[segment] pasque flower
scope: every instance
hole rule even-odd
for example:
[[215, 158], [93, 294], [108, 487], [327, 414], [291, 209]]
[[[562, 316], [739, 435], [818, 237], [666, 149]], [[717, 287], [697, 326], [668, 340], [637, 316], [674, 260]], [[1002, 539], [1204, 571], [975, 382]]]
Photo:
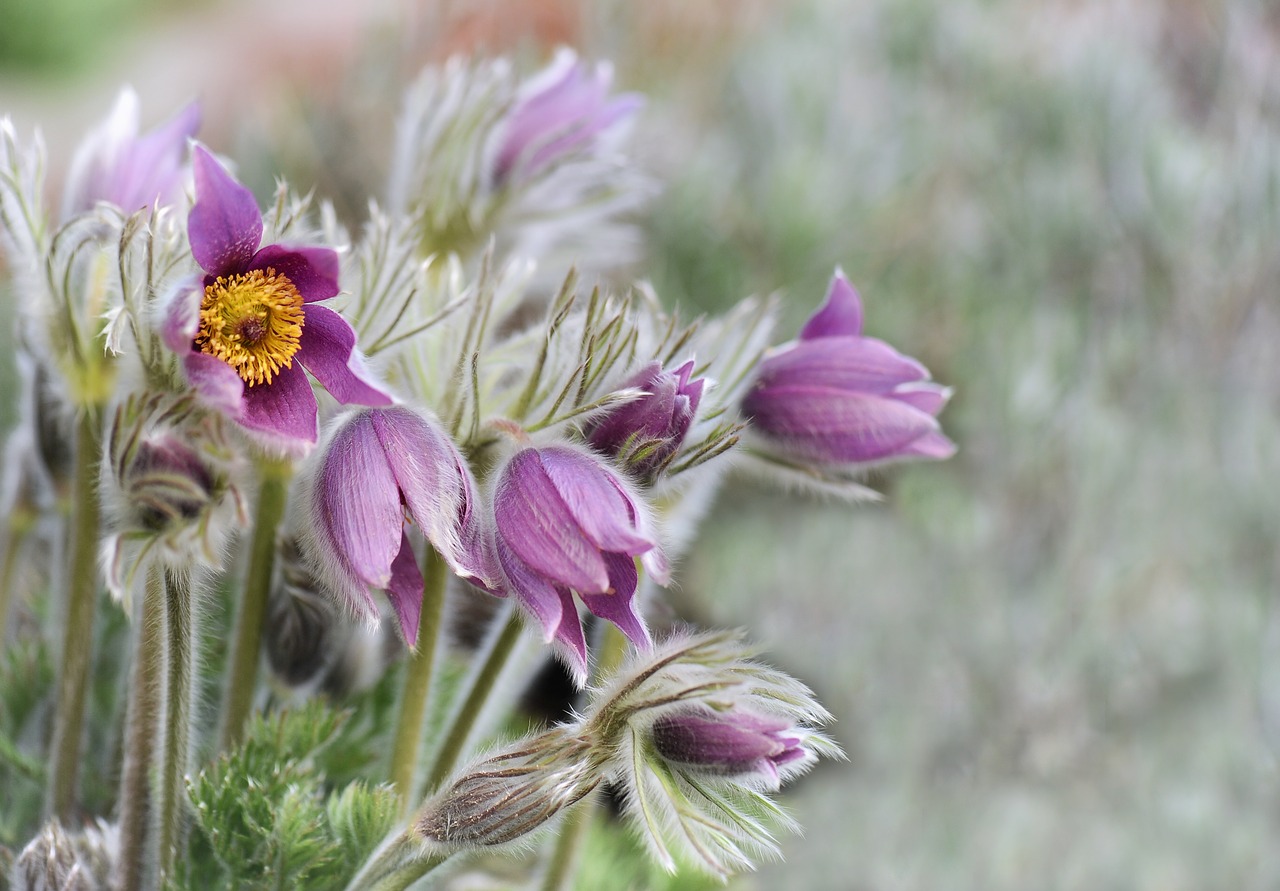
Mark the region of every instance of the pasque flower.
[[941, 432], [935, 416], [948, 401], [950, 390], [929, 380], [929, 373], [919, 362], [903, 355], [882, 341], [862, 336], [862, 309], [860, 299], [843, 274], [837, 269], [823, 306], [808, 320], [797, 340], [774, 350], [765, 357], [741, 406], [753, 429], [783, 458], [828, 465], [867, 465], [899, 459], [944, 459], [954, 454], [955, 445]]
[[201, 113], [198, 103], [190, 103], [166, 122], [139, 136], [139, 102], [137, 93], [126, 87], [121, 93], [110, 115], [84, 139], [72, 161], [63, 197], [64, 217], [91, 209], [97, 201], [107, 201], [130, 213], [157, 202], [168, 203], [180, 196], [184, 181], [188, 144], [200, 125]]
[[356, 612], [375, 619], [379, 611], [369, 594], [369, 588], [385, 588], [408, 645], [416, 645], [424, 581], [404, 526], [407, 518], [416, 524], [454, 572], [485, 587], [493, 587], [491, 560], [483, 548], [474, 480], [456, 447], [437, 422], [403, 406], [359, 410], [341, 419], [320, 455], [311, 482], [311, 557], [326, 571], [321, 574]]
[[507, 118], [501, 142], [494, 164], [494, 180], [499, 184], [513, 178], [521, 179], [533, 176], [556, 161], [589, 144], [607, 130], [635, 113], [644, 102], [638, 94], [609, 95], [612, 79], [612, 67], [602, 63], [593, 69], [583, 64], [571, 50], [562, 49], [553, 62], [540, 76], [530, 81]]
[[318, 409], [304, 367], [341, 403], [390, 405], [390, 397], [364, 378], [351, 326], [334, 311], [317, 304], [338, 294], [338, 256], [331, 247], [260, 246], [264, 222], [252, 193], [234, 180], [203, 146], [195, 146], [193, 158], [196, 198], [187, 223], [192, 253], [205, 274], [201, 280], [183, 284], [171, 299], [163, 325], [164, 340], [181, 358], [187, 379], [201, 396], [247, 429], [282, 447], [294, 447], [316, 442]]
[[586, 644], [572, 593], [576, 592], [590, 612], [617, 625], [637, 646], [648, 647], [649, 634], [633, 603], [638, 580], [635, 558], [639, 556], [647, 572], [662, 584], [668, 580], [669, 569], [651, 528], [646, 504], [621, 478], [589, 453], [566, 444], [538, 448], [522, 447], [498, 472], [494, 500], [496, 554], [504, 577], [503, 593], [513, 592], [545, 629], [547, 638], [558, 641], [580, 679], [586, 675]]
[[779, 770], [812, 757], [802, 745], [803, 735], [795, 732], [793, 724], [786, 720], [739, 710], [722, 713], [706, 711], [666, 715], [655, 721], [651, 731], [655, 749], [666, 760], [704, 771], [710, 775], [743, 779], [754, 778], [769, 788], [777, 788], [783, 777]]
[[664, 371], [658, 361], [651, 362], [625, 383], [623, 387], [643, 390], [644, 395], [619, 407], [591, 424], [586, 432], [587, 441], [600, 452], [616, 458], [643, 479], [655, 477], [677, 453], [695, 417], [705, 382], [702, 378], [690, 381], [695, 361], [689, 360], [674, 371]]

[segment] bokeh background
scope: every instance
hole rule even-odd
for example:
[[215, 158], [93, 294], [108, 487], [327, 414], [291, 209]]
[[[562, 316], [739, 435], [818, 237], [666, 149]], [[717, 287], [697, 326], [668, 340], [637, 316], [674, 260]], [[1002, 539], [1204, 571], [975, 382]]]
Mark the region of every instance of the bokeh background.
[[[472, 50], [510, 52], [531, 69], [559, 42], [616, 62], [619, 84], [651, 97], [636, 134], [641, 162], [665, 185], [642, 219], [648, 254], [639, 268], [668, 303], [691, 311], [724, 309], [746, 294], [783, 294], [782, 340], [801, 324], [839, 263], [864, 295], [870, 332], [919, 357], [957, 393], [942, 420], [961, 450], [948, 464], [900, 468], [874, 481], [885, 502], [851, 509], [742, 483], [725, 492], [684, 564], [678, 608], [693, 619], [749, 627], [778, 664], [809, 681], [841, 722], [834, 729], [851, 762], [824, 765], [785, 796], [807, 833], [786, 843], [787, 862], [735, 883], [734, 888], [896, 891], [1067, 889], [1272, 889], [1280, 887], [1280, 620], [1276, 613], [1280, 422], [1280, 5], [1252, 0], [1045, 0], [699, 0], [410, 3], [406, 1], [0, 0], [0, 113], [44, 130], [55, 171], [126, 81], [139, 90], [148, 124], [196, 94], [206, 103], [205, 141], [239, 159], [243, 176], [264, 195], [278, 173], [332, 201], [353, 222], [380, 189], [399, 89], [422, 64]], [[631, 888], [631, 875], [599, 869], [592, 887]]]

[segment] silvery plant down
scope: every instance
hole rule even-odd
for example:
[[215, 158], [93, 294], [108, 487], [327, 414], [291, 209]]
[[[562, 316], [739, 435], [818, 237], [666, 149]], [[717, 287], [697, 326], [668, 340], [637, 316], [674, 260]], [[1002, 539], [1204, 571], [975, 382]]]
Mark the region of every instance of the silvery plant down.
[[[575, 865], [608, 832], [625, 838], [656, 870], [727, 878], [783, 853], [795, 824], [775, 799], [783, 785], [821, 760], [843, 757], [822, 728], [834, 719], [803, 684], [770, 667], [740, 633], [678, 625], [663, 600], [716, 492], [753, 472], [792, 488], [859, 500], [867, 467], [953, 454], [936, 418], [950, 395], [917, 361], [865, 333], [861, 298], [839, 269], [802, 330], [774, 336], [772, 303], [748, 298], [722, 317], [683, 319], [644, 284], [603, 287], [639, 256], [633, 219], [655, 187], [627, 154], [642, 97], [615, 91], [610, 67], [561, 50], [546, 69], [523, 78], [508, 61], [452, 61], [410, 84], [390, 147], [391, 179], [359, 231], [345, 231], [329, 205], [281, 185], [265, 206], [238, 180], [236, 159], [200, 139], [200, 107], [189, 105], [147, 130], [131, 90], [83, 140], [63, 181], [48, 182], [41, 138], [0, 124], [0, 222], [21, 392], [5, 455], [0, 700], [0, 838], [12, 889], [574, 887]], [[527, 708], [532, 687], [559, 676], [562, 702], [550, 720]]]

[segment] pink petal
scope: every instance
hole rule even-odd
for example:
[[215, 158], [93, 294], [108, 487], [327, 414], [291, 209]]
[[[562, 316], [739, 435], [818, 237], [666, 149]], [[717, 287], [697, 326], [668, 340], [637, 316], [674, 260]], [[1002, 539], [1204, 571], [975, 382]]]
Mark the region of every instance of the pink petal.
[[805, 324], [799, 335], [801, 341], [833, 336], [856, 336], [861, 334], [863, 322], [863, 313], [860, 298], [841, 270], [837, 269], [831, 283], [824, 303]]
[[185, 376], [203, 402], [237, 420], [242, 420], [244, 409], [244, 382], [236, 371], [228, 364], [212, 356], [190, 349], [182, 358]]
[[928, 379], [928, 370], [917, 361], [900, 353], [885, 342], [873, 338], [833, 336], [806, 341], [798, 341], [769, 355], [760, 363], [755, 386], [817, 386], [872, 393], [886, 393], [903, 384]]
[[199, 265], [209, 274], [216, 277], [242, 271], [253, 256], [261, 240], [263, 229], [262, 217], [252, 192], [237, 182], [205, 148], [197, 144], [193, 153], [196, 199], [188, 217], [188, 232], [192, 253]]
[[392, 398], [362, 378], [367, 373], [354, 350], [356, 336], [350, 325], [337, 313], [325, 307], [307, 304], [303, 309], [304, 320], [302, 338], [295, 359], [310, 371], [332, 396], [341, 403], [380, 406], [391, 405]]
[[647, 628], [635, 609], [634, 598], [638, 580], [634, 559], [626, 555], [610, 553], [604, 556], [609, 567], [611, 587], [615, 590], [609, 594], [580, 594], [583, 603], [593, 614], [614, 624], [639, 648], [648, 649], [653, 645]]
[[403, 499], [412, 517], [449, 563], [456, 560], [459, 541], [457, 525], [462, 505], [462, 481], [458, 473], [460, 459], [451, 441], [443, 431], [410, 409], [398, 406], [369, 412], [373, 427]]
[[496, 544], [496, 555], [511, 590], [522, 604], [542, 625], [545, 640], [552, 640], [561, 622], [563, 609], [561, 596], [556, 586], [525, 564], [500, 538]]
[[398, 619], [404, 640], [410, 648], [416, 647], [419, 630], [423, 591], [423, 579], [407, 535], [402, 533], [400, 548], [390, 567], [390, 581], [386, 588], [389, 599]]
[[339, 279], [340, 271], [338, 253], [331, 248], [323, 247], [288, 247], [280, 245], [268, 245], [259, 250], [247, 264], [246, 270], [264, 270], [271, 267], [278, 273], [285, 275], [296, 287], [306, 303], [328, 299], [339, 293]]
[[635, 527], [635, 514], [609, 470], [593, 458], [572, 449], [552, 447], [539, 450], [542, 466], [578, 526], [597, 549], [637, 555], [654, 548], [654, 542], [639, 534]]
[[198, 277], [191, 277], [182, 281], [174, 288], [164, 309], [160, 327], [161, 337], [168, 348], [181, 355], [191, 351], [194, 339], [198, 331], [200, 306], [204, 293], [204, 287]]
[[580, 618], [571, 594], [566, 589], [560, 589], [561, 607], [561, 617], [554, 634], [554, 638], [572, 673], [577, 687], [584, 686], [587, 675], [587, 647]]
[[243, 395], [244, 410], [239, 420], [242, 426], [265, 435], [287, 447], [295, 446], [299, 443], [313, 443], [317, 440], [318, 406], [307, 377], [301, 366], [295, 362], [287, 367], [281, 368], [271, 383], [245, 387]]

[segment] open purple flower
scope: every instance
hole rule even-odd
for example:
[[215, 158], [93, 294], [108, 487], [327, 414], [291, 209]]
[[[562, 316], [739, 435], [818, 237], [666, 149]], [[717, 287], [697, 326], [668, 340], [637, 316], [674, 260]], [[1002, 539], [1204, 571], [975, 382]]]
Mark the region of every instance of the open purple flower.
[[769, 788], [777, 788], [781, 780], [780, 769], [803, 761], [811, 755], [802, 745], [802, 737], [788, 721], [738, 710], [722, 713], [707, 711], [666, 715], [658, 719], [652, 727], [652, 738], [656, 750], [666, 760], [698, 769], [714, 776], [742, 778], [753, 775]]
[[526, 609], [541, 622], [548, 639], [559, 641], [580, 680], [586, 677], [586, 644], [572, 593], [576, 592], [591, 613], [614, 623], [636, 646], [649, 647], [649, 634], [633, 603], [638, 581], [635, 557], [639, 557], [649, 574], [661, 583], [668, 581], [669, 569], [649, 525], [647, 509], [642, 500], [595, 456], [567, 445], [520, 449], [498, 472], [494, 501], [496, 555], [504, 577], [503, 593], [514, 592]]
[[285, 449], [316, 442], [318, 409], [304, 367], [340, 402], [346, 404], [389, 405], [390, 397], [365, 379], [351, 326], [334, 311], [317, 304], [339, 293], [337, 252], [326, 247], [261, 246], [263, 219], [251, 191], [236, 182], [204, 147], [196, 145], [193, 158], [196, 198], [188, 219], [188, 235], [193, 255], [205, 274], [203, 279], [181, 285], [169, 304], [163, 324], [164, 342], [180, 356], [187, 378], [201, 397], [253, 432]]
[[379, 613], [368, 589], [385, 588], [408, 645], [416, 644], [424, 583], [404, 525], [408, 519], [417, 525], [449, 566], [458, 574], [488, 588], [494, 584], [492, 561], [477, 545], [487, 538], [478, 529], [477, 496], [472, 474], [450, 438], [435, 421], [402, 406], [361, 410], [342, 419], [323, 450], [310, 485], [311, 556], [323, 567], [330, 584], [354, 611], [374, 619]]
[[130, 214], [155, 203], [170, 203], [180, 197], [184, 182], [188, 143], [199, 127], [201, 116], [199, 104], [192, 102], [165, 123], [139, 136], [139, 96], [127, 87], [121, 93], [109, 117], [85, 138], [73, 159], [63, 197], [64, 217], [91, 209], [97, 201], [108, 201]]
[[590, 143], [616, 124], [634, 114], [644, 102], [638, 94], [609, 95], [612, 79], [612, 68], [603, 62], [593, 69], [582, 63], [571, 50], [562, 49], [548, 68], [528, 83], [508, 118], [494, 165], [494, 181], [499, 184], [514, 178], [527, 179], [563, 157]]
[[807, 321], [798, 339], [769, 353], [761, 363], [741, 407], [753, 430], [783, 457], [818, 464], [859, 466], [904, 459], [946, 459], [956, 452], [954, 444], [943, 434], [935, 417], [950, 397], [950, 390], [929, 380], [929, 373], [919, 362], [903, 355], [882, 341], [862, 336], [862, 309], [859, 296], [838, 269], [823, 306]]
[[590, 425], [585, 433], [589, 443], [600, 452], [615, 458], [642, 478], [654, 478], [678, 452], [697, 412], [705, 381], [701, 379], [690, 381], [695, 361], [689, 360], [673, 372], [663, 370], [659, 361], [650, 362], [623, 386], [644, 391], [645, 395], [616, 409]]

